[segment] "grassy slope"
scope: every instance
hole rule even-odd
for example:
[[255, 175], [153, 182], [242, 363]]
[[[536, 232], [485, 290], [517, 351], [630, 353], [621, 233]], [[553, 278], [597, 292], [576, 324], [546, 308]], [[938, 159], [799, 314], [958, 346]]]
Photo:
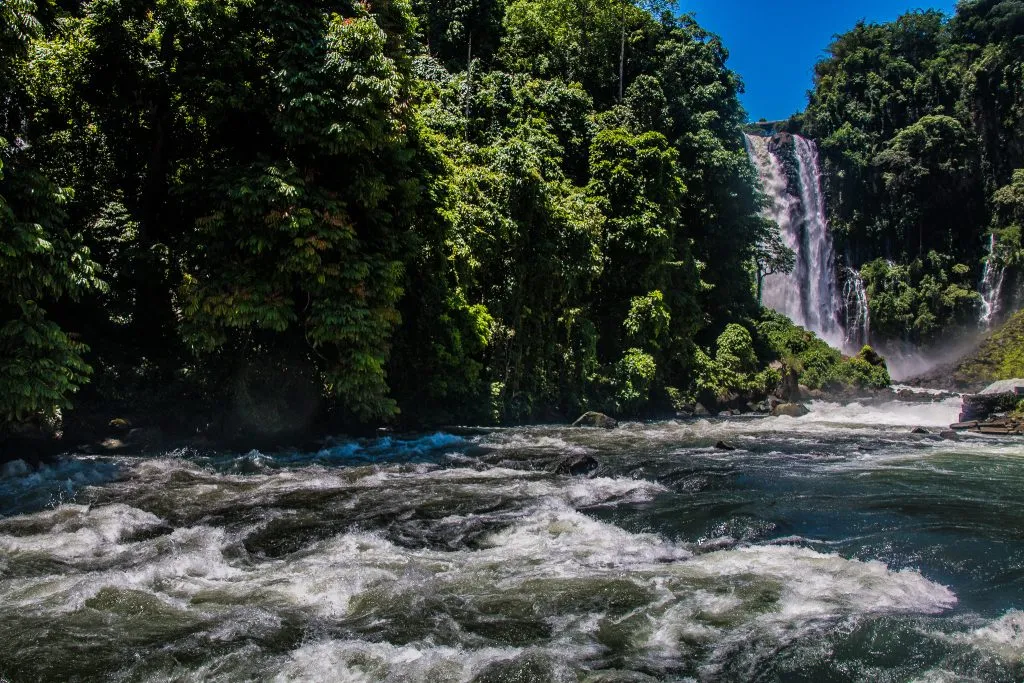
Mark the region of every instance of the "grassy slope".
[[977, 350], [960, 361], [954, 373], [955, 380], [959, 383], [969, 384], [988, 383], [1000, 380], [1024, 377], [1024, 311], [1020, 311], [1001, 327], [986, 338]]

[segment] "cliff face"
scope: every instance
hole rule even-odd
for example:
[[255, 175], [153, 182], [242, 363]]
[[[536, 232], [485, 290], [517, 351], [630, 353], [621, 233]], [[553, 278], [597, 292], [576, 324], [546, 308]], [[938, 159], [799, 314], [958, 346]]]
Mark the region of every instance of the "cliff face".
[[987, 337], [976, 350], [961, 360], [953, 372], [954, 381], [959, 385], [977, 385], [1024, 376], [1024, 311], [1020, 311], [1015, 314], [1001, 327]]

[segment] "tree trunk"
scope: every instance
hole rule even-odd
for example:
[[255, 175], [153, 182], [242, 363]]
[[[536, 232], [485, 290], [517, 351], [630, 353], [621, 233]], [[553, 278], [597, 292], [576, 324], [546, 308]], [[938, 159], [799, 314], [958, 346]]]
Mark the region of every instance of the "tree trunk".
[[621, 42], [620, 47], [619, 81], [619, 101], [622, 102], [624, 98], [624, 64], [626, 48], [626, 42], [625, 5], [623, 5], [622, 18]]
[[466, 86], [465, 109], [465, 117], [467, 120], [467, 130], [468, 128], [468, 120], [470, 115], [472, 86], [472, 34], [470, 31], [468, 38], [467, 61], [467, 79]]

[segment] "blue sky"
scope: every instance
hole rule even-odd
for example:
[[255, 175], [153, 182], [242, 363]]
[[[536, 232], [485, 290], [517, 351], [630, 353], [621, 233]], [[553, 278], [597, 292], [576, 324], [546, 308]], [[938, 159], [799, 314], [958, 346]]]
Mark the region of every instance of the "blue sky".
[[803, 110], [806, 104], [806, 92], [812, 85], [812, 69], [835, 34], [847, 31], [861, 18], [871, 21], [888, 21], [911, 9], [934, 8], [952, 15], [955, 0], [699, 0], [679, 0], [677, 7], [680, 12], [694, 12], [701, 26], [721, 36], [730, 53], [729, 67], [741, 75], [746, 87], [743, 103], [751, 120], [762, 118], [773, 120], [786, 118], [792, 113]]

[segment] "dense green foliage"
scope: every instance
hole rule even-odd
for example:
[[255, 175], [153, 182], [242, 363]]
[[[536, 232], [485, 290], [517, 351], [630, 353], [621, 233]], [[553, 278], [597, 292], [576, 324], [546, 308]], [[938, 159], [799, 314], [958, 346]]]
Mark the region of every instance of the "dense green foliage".
[[31, 39], [39, 35], [40, 26], [31, 12], [35, 8], [26, 0], [13, 0], [0, 7], [0, 99], [5, 108], [0, 113], [0, 304], [0, 426], [41, 418], [49, 423], [69, 402], [69, 396], [86, 381], [91, 370], [82, 357], [88, 348], [48, 317], [48, 307], [60, 299], [74, 299], [100, 286], [88, 250], [82, 247], [80, 234], [67, 228], [64, 207], [72, 195], [69, 189], [57, 187], [39, 169], [22, 138], [27, 99], [23, 79]]
[[978, 318], [982, 298], [977, 292], [991, 232], [997, 233], [997, 266], [1017, 266], [1021, 263], [1020, 218], [1024, 161], [1024, 0], [963, 0], [951, 19], [935, 11], [915, 11], [887, 24], [861, 24], [835, 39], [815, 71], [815, 85], [807, 112], [792, 123], [818, 140], [823, 156], [831, 223], [848, 264], [860, 270], [868, 282], [874, 335], [928, 343], [952, 327], [970, 324]]
[[699, 386], [708, 369], [745, 377], [758, 372], [747, 330], [731, 323], [756, 315], [754, 272], [772, 266], [762, 246], [771, 242], [742, 142], [738, 78], [726, 68], [726, 49], [691, 19], [618, 0], [415, 0], [268, 2], [261, 0], [93, 0], [39, 5], [16, 0], [0, 7], [2, 194], [2, 271], [5, 324], [0, 333], [0, 396], [0, 430], [30, 415], [52, 413], [96, 367], [89, 402], [117, 401], [129, 413], [162, 397], [188, 411], [228, 414], [231, 427], [267, 428], [329, 412], [343, 423], [531, 420], [595, 407], [633, 415]]
[[854, 357], [845, 356], [812, 333], [796, 325], [784, 315], [763, 309], [759, 318], [728, 325], [716, 341], [714, 354], [697, 349], [694, 362], [696, 380], [688, 393], [673, 389], [669, 392], [676, 405], [684, 406], [689, 401], [700, 401], [709, 405], [744, 405], [784, 385], [784, 379], [789, 375], [795, 379], [794, 388], [803, 385], [810, 389], [839, 393], [881, 389], [891, 386], [891, 380], [884, 360], [867, 345]]
[[836, 350], [809, 332], [793, 324], [788, 318], [767, 310], [756, 326], [757, 332], [768, 350], [768, 356], [780, 359], [786, 367], [795, 370], [798, 374], [799, 383], [813, 389], [877, 389], [888, 387], [891, 382], [885, 363], [871, 348], [866, 346], [854, 357], [844, 357]]
[[873, 333], [884, 338], [898, 338], [909, 333], [913, 339], [927, 340], [940, 337], [951, 323], [962, 326], [972, 325], [978, 319], [977, 307], [979, 295], [976, 291], [971, 269], [963, 264], [950, 264], [951, 258], [932, 251], [923, 258], [917, 258], [907, 264], [897, 264], [884, 259], [877, 259], [864, 265], [861, 269], [867, 291]]

